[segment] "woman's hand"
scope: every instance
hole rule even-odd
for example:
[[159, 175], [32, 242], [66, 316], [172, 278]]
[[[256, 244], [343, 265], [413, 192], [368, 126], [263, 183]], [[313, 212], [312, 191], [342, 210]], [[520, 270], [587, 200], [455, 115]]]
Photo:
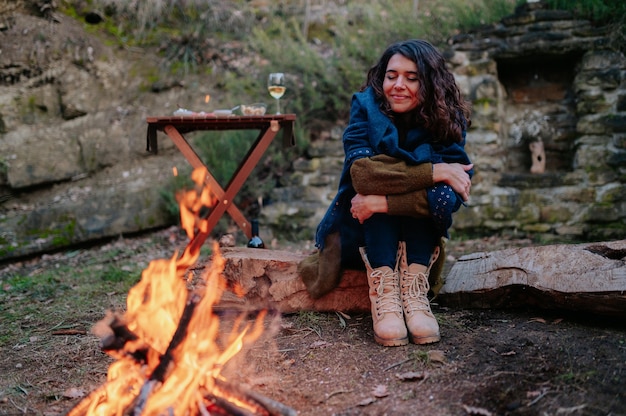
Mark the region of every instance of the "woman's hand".
[[467, 165], [456, 163], [439, 163], [433, 165], [433, 180], [435, 183], [442, 182], [451, 186], [455, 192], [456, 192], [463, 198], [464, 202], [469, 200], [471, 185], [471, 180], [467, 172], [473, 168], [473, 164]]
[[351, 213], [353, 217], [358, 220], [361, 224], [375, 213], [386, 213], [388, 209], [386, 196], [382, 195], [366, 195], [358, 194], [351, 199]]

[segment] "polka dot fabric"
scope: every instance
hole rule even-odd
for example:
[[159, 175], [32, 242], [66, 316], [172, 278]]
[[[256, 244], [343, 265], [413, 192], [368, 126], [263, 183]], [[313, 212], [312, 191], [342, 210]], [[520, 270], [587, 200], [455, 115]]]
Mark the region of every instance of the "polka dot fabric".
[[443, 234], [447, 236], [447, 231], [452, 223], [452, 215], [461, 205], [462, 201], [448, 184], [438, 184], [433, 187], [428, 189], [428, 199], [430, 211], [436, 226]]

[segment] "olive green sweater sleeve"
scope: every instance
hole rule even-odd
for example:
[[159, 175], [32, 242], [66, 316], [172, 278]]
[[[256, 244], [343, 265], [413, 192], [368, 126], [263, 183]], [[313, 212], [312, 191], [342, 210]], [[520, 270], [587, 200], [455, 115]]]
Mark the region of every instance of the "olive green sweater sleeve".
[[385, 155], [377, 155], [370, 158], [362, 158], [353, 162], [350, 171], [353, 185], [357, 193], [364, 195], [383, 195], [402, 194], [427, 188], [433, 185], [432, 163], [425, 163], [417, 165], [408, 165], [402, 160]]
[[425, 189], [434, 185], [431, 162], [418, 165], [408, 165], [399, 159], [384, 155], [377, 155], [370, 158], [362, 158], [357, 160], [352, 164], [350, 172], [353, 185], [357, 193], [364, 195], [386, 195], [388, 204], [388, 215], [404, 215], [418, 217], [428, 217], [430, 214], [426, 191]]
[[390, 215], [400, 215], [416, 217], [429, 217], [430, 213], [426, 189], [415, 191], [403, 194], [395, 194], [387, 196], [388, 211], [386, 212]]

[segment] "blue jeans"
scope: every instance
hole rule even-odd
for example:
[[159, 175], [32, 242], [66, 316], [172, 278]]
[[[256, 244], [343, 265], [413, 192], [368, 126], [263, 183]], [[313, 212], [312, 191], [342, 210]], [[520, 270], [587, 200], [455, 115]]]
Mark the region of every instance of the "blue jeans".
[[370, 265], [374, 268], [385, 266], [395, 267], [399, 241], [406, 241], [408, 264], [415, 264], [428, 265], [432, 254], [441, 237], [441, 233], [437, 231], [431, 218], [417, 218], [405, 216], [393, 216], [385, 214], [375, 214], [364, 222], [364, 228], [366, 251]]

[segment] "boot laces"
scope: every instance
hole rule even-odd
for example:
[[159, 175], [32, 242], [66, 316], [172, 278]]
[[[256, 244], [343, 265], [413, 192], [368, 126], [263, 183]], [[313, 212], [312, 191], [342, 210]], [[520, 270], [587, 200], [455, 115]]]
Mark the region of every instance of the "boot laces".
[[399, 285], [397, 273], [392, 270], [391, 271], [373, 270], [371, 276], [374, 280], [374, 284], [377, 284], [376, 290], [377, 296], [377, 310], [379, 315], [390, 312], [394, 313], [397, 312], [402, 313], [402, 306], [399, 291]]
[[430, 312], [431, 310], [427, 295], [430, 288], [427, 276], [423, 273], [411, 273], [405, 272], [406, 284], [402, 287], [407, 289], [403, 293], [406, 301], [405, 308], [407, 312], [420, 311], [425, 311]]

